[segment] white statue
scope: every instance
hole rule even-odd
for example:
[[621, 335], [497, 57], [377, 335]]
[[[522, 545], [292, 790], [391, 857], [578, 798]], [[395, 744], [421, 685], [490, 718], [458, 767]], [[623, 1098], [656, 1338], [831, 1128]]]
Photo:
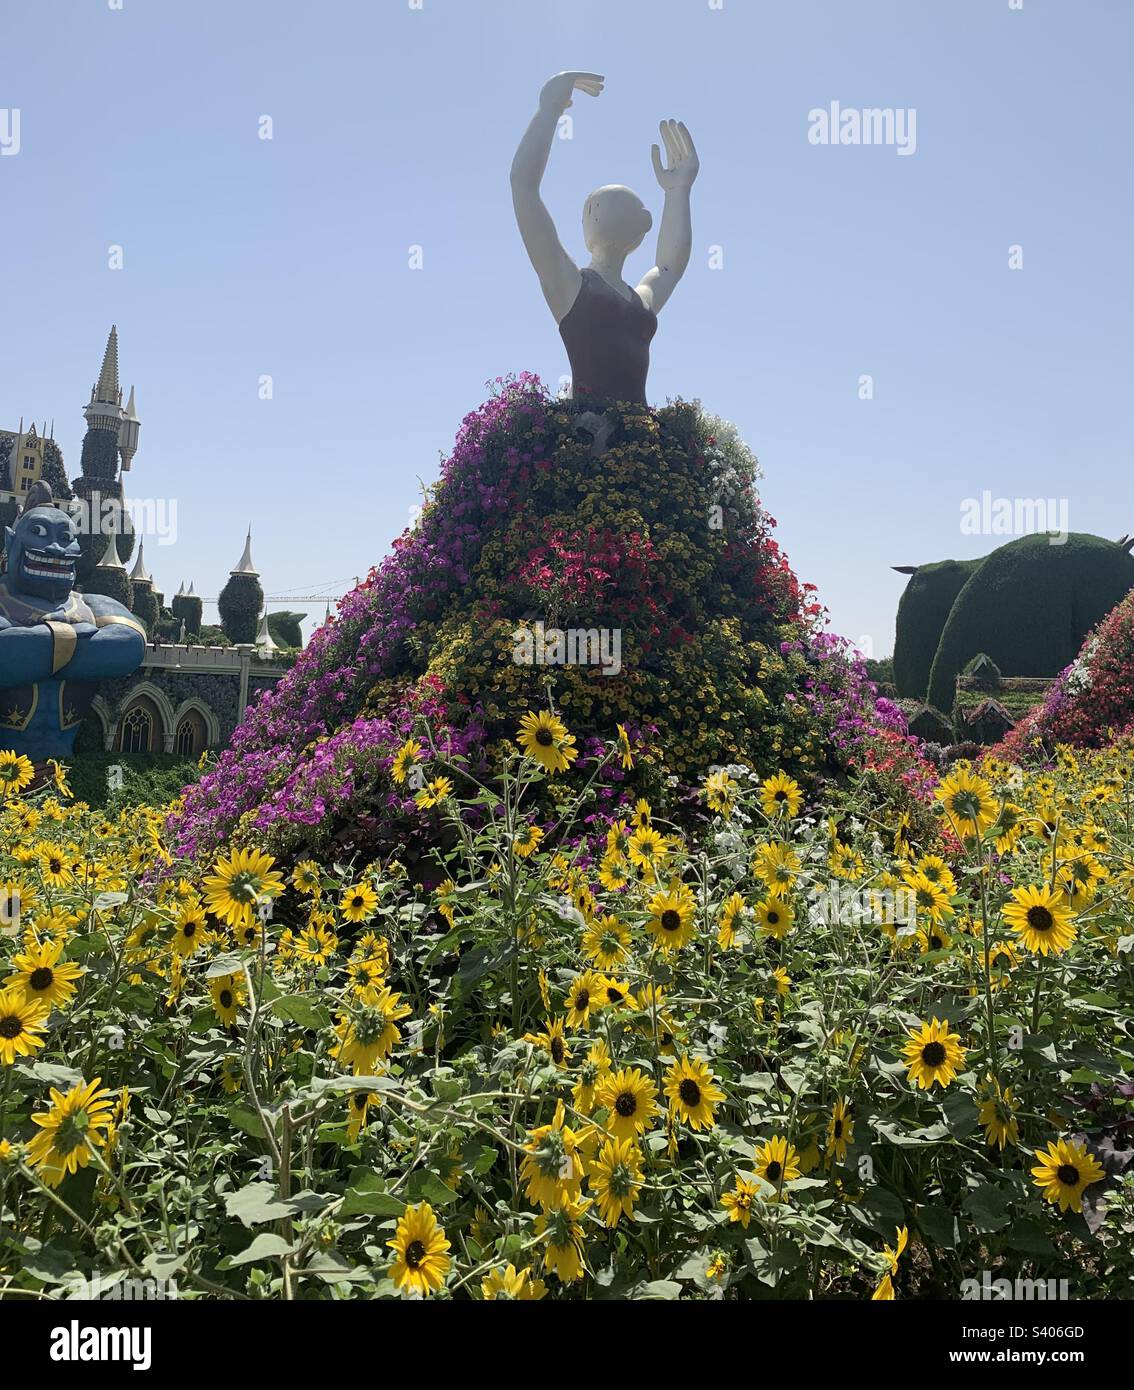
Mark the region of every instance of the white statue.
[[592, 259], [582, 271], [564, 249], [539, 191], [559, 118], [571, 104], [575, 90], [597, 97], [603, 89], [604, 77], [595, 73], [568, 71], [553, 76], [542, 88], [539, 106], [518, 147], [511, 169], [513, 203], [523, 242], [568, 351], [576, 396], [644, 402], [650, 343], [657, 326], [656, 317], [685, 271], [691, 252], [690, 189], [699, 169], [698, 157], [685, 123], [662, 120], [659, 127], [668, 162], [664, 165], [658, 144], [651, 146], [654, 170], [665, 197], [657, 245], [657, 262], [634, 289], [622, 279], [626, 257], [639, 246], [652, 225], [651, 214], [635, 193], [624, 185], [605, 185], [588, 196], [583, 211], [584, 241]]

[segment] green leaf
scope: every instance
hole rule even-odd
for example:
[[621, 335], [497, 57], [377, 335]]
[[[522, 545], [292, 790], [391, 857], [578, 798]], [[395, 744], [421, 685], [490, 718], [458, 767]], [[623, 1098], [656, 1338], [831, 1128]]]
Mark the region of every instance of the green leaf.
[[953, 1212], [942, 1206], [925, 1206], [919, 1210], [918, 1221], [922, 1231], [938, 1246], [945, 1249], [955, 1249], [959, 1239], [959, 1225]]
[[221, 1270], [270, 1259], [275, 1259], [293, 1253], [295, 1249], [294, 1244], [273, 1233], [261, 1233], [244, 1251], [220, 1261], [217, 1267]]
[[233, 1193], [226, 1195], [225, 1208], [228, 1215], [237, 1219], [247, 1228], [266, 1221], [278, 1220], [294, 1214], [294, 1207], [279, 1195], [277, 1187], [271, 1183], [259, 1181], [251, 1183]]
[[329, 1011], [323, 1006], [302, 995], [281, 996], [270, 1004], [271, 1010], [276, 1016], [296, 1024], [303, 1028], [317, 1031], [330, 1027], [331, 1017]]
[[256, 1138], [264, 1139], [264, 1131], [259, 1116], [254, 1112], [242, 1106], [234, 1104], [228, 1108], [226, 1113], [229, 1120], [236, 1128], [240, 1129]]
[[1010, 1220], [1007, 1198], [996, 1187], [985, 1186], [977, 1189], [969, 1194], [962, 1205], [974, 1230], [980, 1234], [988, 1234], [999, 1230], [1008, 1225]]

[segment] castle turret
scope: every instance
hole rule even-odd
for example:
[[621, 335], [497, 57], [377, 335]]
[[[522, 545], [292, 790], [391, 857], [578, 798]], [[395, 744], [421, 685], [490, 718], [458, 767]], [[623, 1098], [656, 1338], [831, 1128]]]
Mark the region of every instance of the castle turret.
[[224, 632], [234, 645], [253, 645], [257, 642], [258, 620], [264, 609], [264, 595], [251, 554], [251, 529], [249, 525], [243, 552], [237, 564], [230, 572], [230, 577], [219, 595], [218, 607]]
[[118, 443], [122, 472], [129, 471], [132, 460], [137, 451], [140, 432], [140, 420], [136, 413], [134, 387], [131, 386], [129, 398], [123, 416], [119, 430]]

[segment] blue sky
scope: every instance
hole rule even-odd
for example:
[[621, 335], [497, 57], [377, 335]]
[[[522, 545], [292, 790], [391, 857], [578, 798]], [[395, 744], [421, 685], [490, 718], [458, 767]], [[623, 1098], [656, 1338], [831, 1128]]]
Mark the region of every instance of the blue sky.
[[[985, 0], [770, 3], [754, 0], [472, 0], [276, 0], [121, 0], [3, 0], [0, 108], [20, 108], [20, 154], [0, 158], [0, 427], [52, 416], [71, 472], [77, 472], [85, 405], [111, 321], [119, 326], [124, 386], [136, 383], [143, 430], [128, 492], [178, 501], [178, 543], [146, 553], [168, 594], [183, 578], [214, 595], [239, 556], [246, 522], [268, 593], [340, 590], [382, 558], [490, 377], [527, 368], [555, 383], [566, 359], [512, 222], [507, 172], [545, 77], [568, 66], [605, 73], [605, 94], [576, 100], [574, 140], [556, 142], [544, 192], [568, 249], [580, 256], [579, 214], [585, 193], [603, 182], [627, 182], [660, 212], [648, 155], [659, 117], [684, 118], [700, 147], [692, 261], [654, 339], [650, 399], [683, 394], [736, 421], [765, 468], [762, 494], [798, 574], [818, 584], [835, 629], [888, 653], [902, 580], [888, 566], [984, 553], [999, 539], [960, 533], [961, 502], [978, 495], [1067, 498], [1072, 529], [1116, 536], [1134, 528], [1130, 415], [1133, 210], [1128, 81], [1134, 10], [1125, 0]], [[809, 144], [808, 111], [830, 104], [916, 109], [917, 150]], [[640, 276], [651, 265], [652, 236], [627, 268]], [[107, 269], [110, 245], [123, 246], [124, 269]], [[274, 139], [257, 139], [260, 116], [273, 118]], [[1009, 270], [1009, 246], [1023, 247], [1023, 269]], [[873, 377], [874, 399], [859, 399], [860, 376]], [[273, 377], [273, 400], [257, 396], [264, 374]]]

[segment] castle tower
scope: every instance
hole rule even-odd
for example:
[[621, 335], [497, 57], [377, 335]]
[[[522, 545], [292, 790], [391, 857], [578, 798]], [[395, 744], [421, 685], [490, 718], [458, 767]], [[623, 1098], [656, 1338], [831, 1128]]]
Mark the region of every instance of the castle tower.
[[119, 351], [116, 325], [112, 325], [103, 356], [99, 374], [83, 412], [87, 425], [80, 458], [81, 477], [75, 480], [74, 492], [89, 511], [88, 533], [80, 538], [83, 554], [78, 567], [78, 579], [81, 587], [90, 579], [103, 556], [94, 541], [100, 529], [106, 532], [105, 519], [108, 509], [117, 516], [118, 554], [124, 560], [129, 558], [133, 544], [133, 531], [123, 505], [120, 467], [128, 468], [136, 450], [140, 425], [134, 409], [132, 392], [129, 409], [124, 411], [119, 380]]

